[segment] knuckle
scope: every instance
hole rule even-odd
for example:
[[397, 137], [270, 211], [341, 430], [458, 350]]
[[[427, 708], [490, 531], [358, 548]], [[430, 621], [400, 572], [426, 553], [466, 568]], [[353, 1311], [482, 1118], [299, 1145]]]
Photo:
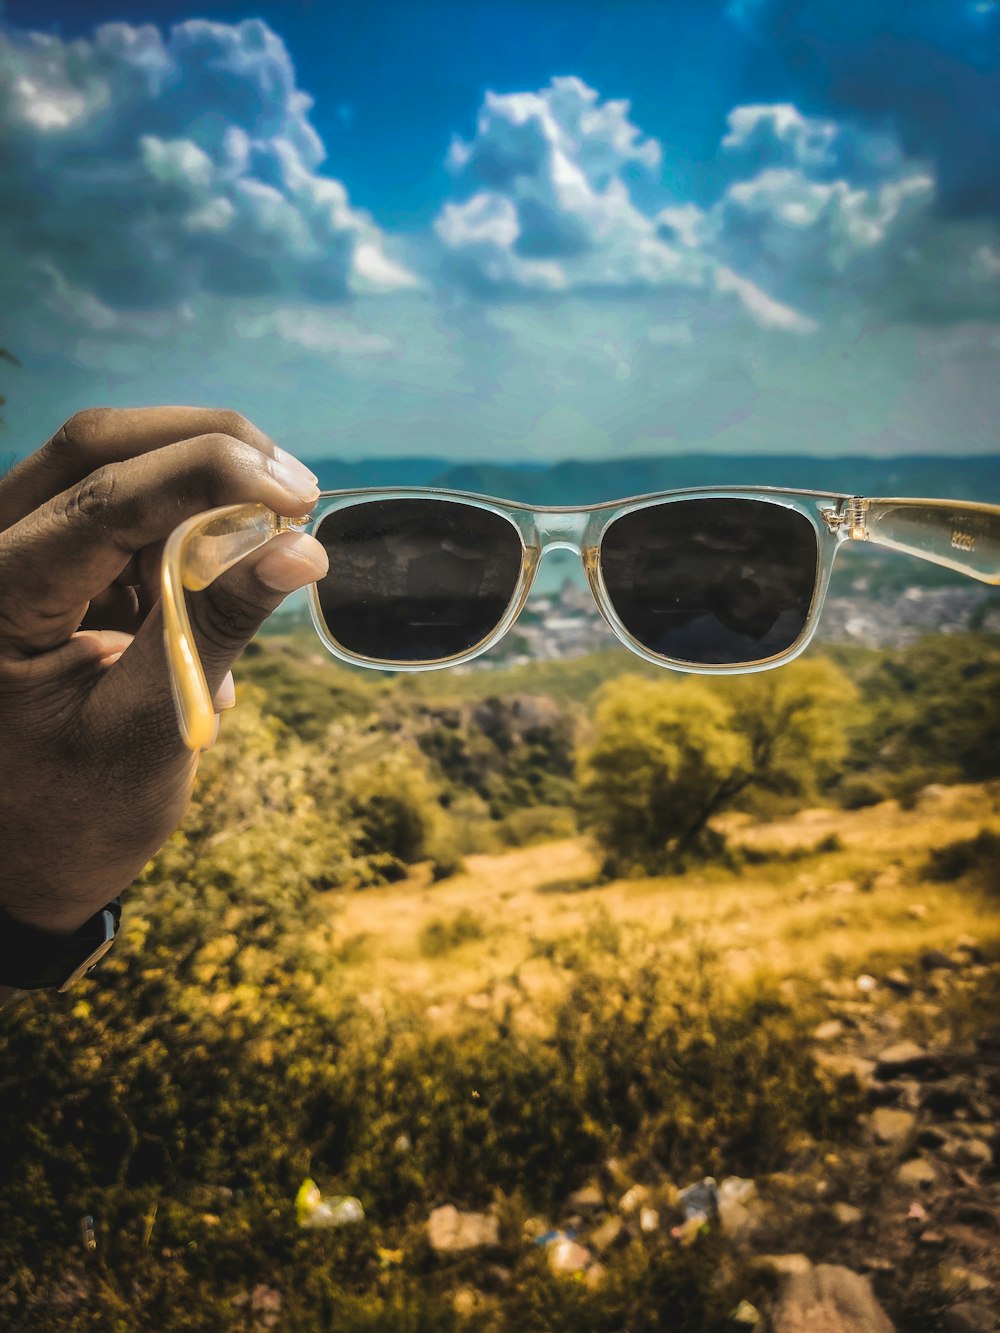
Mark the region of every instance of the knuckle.
[[241, 413], [232, 409], [220, 409], [212, 415], [215, 432], [241, 440], [248, 440], [256, 432], [251, 422]]
[[261, 455], [249, 445], [233, 436], [222, 433], [213, 433], [200, 438], [196, 471], [197, 485], [212, 503], [224, 503], [229, 497], [236, 483], [246, 478], [249, 473], [260, 470], [262, 463]]
[[115, 471], [111, 466], [105, 466], [95, 471], [55, 500], [56, 509], [66, 521], [73, 523], [83, 521], [88, 523], [105, 521], [115, 501], [117, 486]]
[[101, 408], [90, 408], [81, 410], [70, 417], [59, 429], [50, 442], [50, 448], [56, 454], [89, 455], [107, 431], [108, 424], [115, 413], [115, 409]]

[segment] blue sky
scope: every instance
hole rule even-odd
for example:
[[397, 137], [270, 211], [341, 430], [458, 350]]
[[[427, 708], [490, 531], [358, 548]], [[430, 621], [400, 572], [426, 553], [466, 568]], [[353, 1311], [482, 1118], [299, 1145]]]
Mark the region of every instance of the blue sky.
[[4, 451], [27, 452], [76, 407], [182, 400], [238, 406], [303, 457], [419, 454], [515, 461], [693, 450], [839, 453], [994, 452], [1000, 394], [1000, 8], [990, 0], [658, 0], [512, 2], [181, 3], [177, 0], [0, 0], [0, 340], [23, 364], [3, 373], [8, 403]]

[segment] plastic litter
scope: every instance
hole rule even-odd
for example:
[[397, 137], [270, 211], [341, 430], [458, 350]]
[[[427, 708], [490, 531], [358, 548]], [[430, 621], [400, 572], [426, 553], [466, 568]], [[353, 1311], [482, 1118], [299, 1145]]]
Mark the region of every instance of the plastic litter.
[[295, 1200], [296, 1219], [300, 1228], [321, 1229], [353, 1224], [363, 1221], [365, 1215], [361, 1202], [353, 1196], [333, 1196], [325, 1201], [316, 1182], [307, 1177], [300, 1187]]
[[711, 1177], [705, 1177], [702, 1181], [695, 1183], [680, 1191], [679, 1198], [686, 1222], [696, 1214], [701, 1214], [704, 1220], [711, 1221], [718, 1218], [719, 1191], [715, 1179]]

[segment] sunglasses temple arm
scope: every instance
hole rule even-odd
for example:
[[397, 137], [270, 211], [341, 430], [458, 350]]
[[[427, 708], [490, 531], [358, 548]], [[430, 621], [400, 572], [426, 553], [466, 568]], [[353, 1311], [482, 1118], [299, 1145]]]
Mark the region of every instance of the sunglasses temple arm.
[[186, 605], [185, 590], [200, 591], [283, 530], [297, 526], [259, 503], [227, 506], [202, 513], [181, 524], [168, 539], [163, 554], [161, 577], [163, 627], [168, 673], [182, 738], [189, 749], [196, 752], [212, 744], [216, 734], [216, 716]]
[[969, 502], [920, 499], [863, 498], [856, 497], [845, 505], [844, 518], [847, 534], [851, 539], [865, 541], [935, 563], [989, 584], [1000, 585], [1000, 506]]

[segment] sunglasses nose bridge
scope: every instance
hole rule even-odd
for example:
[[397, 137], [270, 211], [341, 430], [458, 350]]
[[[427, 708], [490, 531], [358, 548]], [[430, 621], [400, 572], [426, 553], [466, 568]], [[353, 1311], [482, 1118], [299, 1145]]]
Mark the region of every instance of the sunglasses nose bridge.
[[536, 525], [538, 545], [542, 554], [552, 550], [569, 550], [581, 555], [589, 516], [586, 512], [578, 511], [543, 512], [536, 515]]

